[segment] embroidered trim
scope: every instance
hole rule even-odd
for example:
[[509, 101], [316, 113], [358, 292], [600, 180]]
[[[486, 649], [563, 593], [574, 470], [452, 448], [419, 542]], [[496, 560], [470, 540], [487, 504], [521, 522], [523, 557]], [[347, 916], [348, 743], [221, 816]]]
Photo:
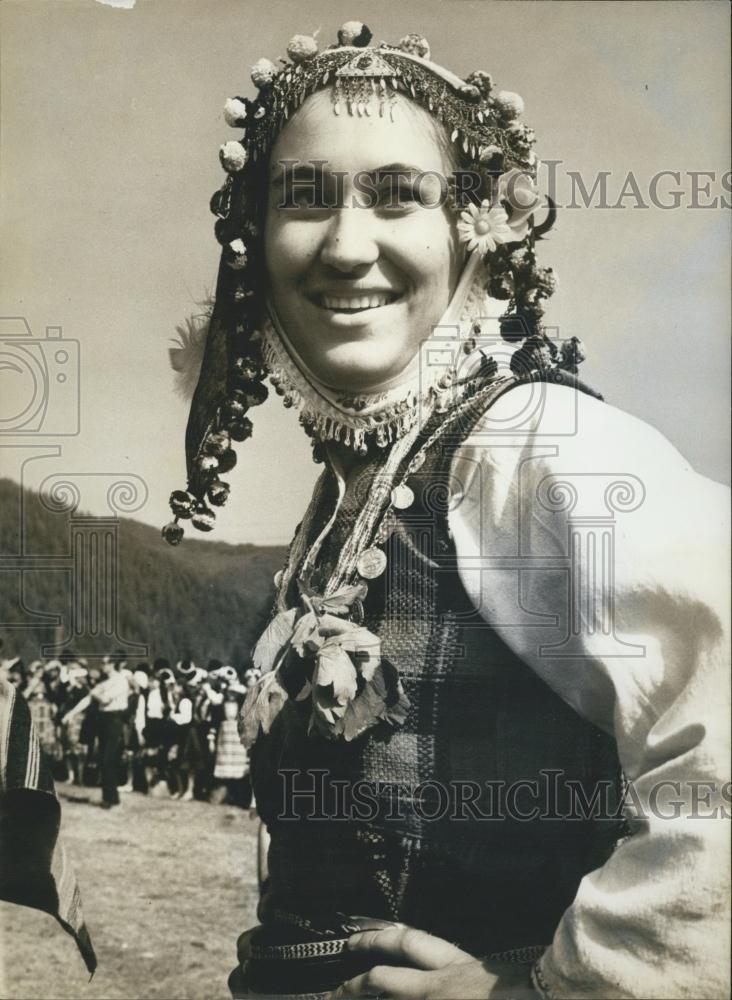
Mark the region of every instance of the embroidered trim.
[[360, 396], [347, 401], [359, 409], [336, 405], [316, 390], [302, 374], [282, 343], [270, 321], [263, 326], [264, 341], [263, 354], [265, 363], [270, 373], [270, 379], [278, 394], [283, 395], [286, 405], [297, 407], [301, 413], [301, 421], [320, 441], [338, 441], [359, 450], [365, 450], [367, 435], [373, 435], [378, 447], [385, 447], [409, 432], [426, 412], [430, 412], [438, 397], [445, 394], [450, 386], [437, 384], [444, 373], [436, 369], [431, 373], [433, 380], [421, 394], [417, 388], [400, 386], [395, 392]]
[[292, 541], [288, 554], [287, 562], [284, 568], [277, 593], [276, 606], [281, 611], [287, 610], [286, 596], [294, 574], [298, 568], [305, 565], [319, 546], [321, 539], [317, 539], [309, 551], [305, 550], [312, 523], [322, 503], [326, 488], [327, 472], [323, 471], [316, 484], [314, 491], [307, 509]]
[[316, 927], [314, 923], [306, 917], [278, 908], [274, 908], [272, 915], [274, 920], [280, 923], [291, 924], [312, 933], [319, 934], [324, 938], [334, 938], [334, 933], [331, 929]]
[[346, 947], [348, 939], [344, 938], [293, 944], [265, 946], [251, 946], [250, 958], [254, 960], [284, 960], [289, 961], [328, 956], [342, 953]]
[[532, 985], [538, 994], [545, 1000], [554, 1000], [555, 996], [551, 990], [544, 977], [540, 957], [533, 965], [531, 971], [531, 979]]
[[430, 60], [429, 45], [421, 38], [415, 48], [412, 34], [394, 45], [382, 42], [378, 48], [338, 44], [318, 53], [317, 39], [296, 34], [287, 49], [291, 62], [279, 67], [267, 59], [260, 59], [253, 68], [252, 80], [259, 91], [258, 99], [236, 98], [224, 110], [231, 127], [247, 129], [242, 142], [245, 154], [225, 144], [220, 155], [223, 167], [228, 173], [239, 174], [250, 157], [255, 161], [268, 151], [287, 120], [312, 92], [334, 81], [334, 114], [346, 110], [349, 115], [387, 114], [395, 93], [400, 92], [410, 96], [443, 122], [455, 143], [476, 162], [483, 152], [484, 162], [491, 164], [497, 153], [501, 165], [516, 167], [535, 175], [534, 132], [517, 120], [523, 112], [523, 101], [518, 95], [505, 91], [492, 91], [492, 80], [487, 73], [472, 74], [466, 81]]
[[510, 962], [520, 964], [526, 964], [536, 962], [543, 954], [546, 949], [546, 945], [532, 945], [515, 949], [511, 949], [496, 953], [492, 953], [484, 957], [487, 961]]
[[368, 498], [357, 519], [353, 529], [342, 549], [337, 565], [325, 589], [325, 596], [331, 595], [351, 580], [355, 573], [358, 559], [372, 538], [379, 518], [390, 501], [392, 487], [400, 466], [414, 443], [420, 429], [417, 423], [407, 434], [398, 440], [392, 449], [385, 464], [378, 477], [377, 487], [370, 490]]

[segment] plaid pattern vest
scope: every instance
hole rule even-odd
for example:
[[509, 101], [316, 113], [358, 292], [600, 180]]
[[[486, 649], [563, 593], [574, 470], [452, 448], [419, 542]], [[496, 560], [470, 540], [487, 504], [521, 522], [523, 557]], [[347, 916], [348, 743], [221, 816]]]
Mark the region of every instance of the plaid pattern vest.
[[[416, 500], [400, 512], [385, 548], [388, 559], [385, 574], [370, 582], [364, 605], [364, 624], [381, 638], [382, 654], [398, 670], [411, 704], [405, 724], [395, 729], [383, 723], [349, 744], [307, 734], [308, 703], [287, 703], [267, 736], [260, 736], [252, 751], [252, 774], [259, 811], [271, 834], [269, 882], [258, 912], [263, 924], [292, 923], [326, 931], [349, 914], [399, 920], [453, 941], [475, 955], [531, 956], [532, 948], [548, 944], [583, 875], [604, 863], [622, 831], [617, 814], [621, 793], [620, 771], [613, 740], [577, 715], [509, 649], [472, 606], [457, 573], [455, 551], [447, 526], [451, 460], [469, 425], [436, 442], [409, 483]], [[318, 563], [325, 581], [383, 458], [370, 461], [343, 502]], [[587, 816], [591, 809], [594, 794], [603, 816]], [[324, 509], [322, 522], [313, 526], [313, 538], [331, 512]]]

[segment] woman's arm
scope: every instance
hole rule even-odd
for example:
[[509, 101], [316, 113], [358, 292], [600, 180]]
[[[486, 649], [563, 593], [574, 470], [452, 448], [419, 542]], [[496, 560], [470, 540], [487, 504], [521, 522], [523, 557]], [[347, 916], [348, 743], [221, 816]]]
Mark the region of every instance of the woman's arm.
[[485, 618], [511, 648], [581, 715], [614, 734], [623, 771], [632, 784], [629, 817], [633, 831], [602, 868], [584, 878], [537, 970], [539, 984], [549, 997], [721, 997], [728, 991], [728, 853], [729, 777], [728, 642], [727, 491], [697, 475], [658, 432], [627, 414], [562, 386], [519, 386], [500, 399], [459, 452], [453, 465], [455, 495], [450, 520], [464, 586]]
[[192, 719], [192, 703], [189, 698], [185, 697], [180, 700], [174, 711], [171, 712], [170, 717], [175, 723], [182, 726], [191, 723]]
[[92, 699], [90, 694], [87, 694], [61, 718], [61, 722], [67, 722], [74, 718], [76, 715], [85, 710], [90, 706]]

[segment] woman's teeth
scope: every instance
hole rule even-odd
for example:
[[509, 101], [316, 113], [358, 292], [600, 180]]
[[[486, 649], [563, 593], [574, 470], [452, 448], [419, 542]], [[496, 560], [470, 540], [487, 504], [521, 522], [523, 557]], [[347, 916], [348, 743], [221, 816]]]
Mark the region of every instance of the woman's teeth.
[[356, 311], [383, 307], [394, 301], [397, 296], [391, 293], [383, 293], [379, 292], [356, 296], [333, 296], [321, 295], [318, 302], [324, 308], [336, 311]]

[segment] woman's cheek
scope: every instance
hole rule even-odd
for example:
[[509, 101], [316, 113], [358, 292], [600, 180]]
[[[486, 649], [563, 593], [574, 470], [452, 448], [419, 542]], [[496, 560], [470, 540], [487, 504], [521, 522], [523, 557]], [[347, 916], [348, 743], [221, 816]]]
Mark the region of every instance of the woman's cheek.
[[422, 271], [441, 271], [450, 266], [453, 247], [455, 242], [452, 228], [439, 209], [423, 209], [404, 222], [403, 226], [392, 235], [392, 246], [406, 266]]
[[276, 220], [267, 229], [265, 233], [266, 259], [268, 268], [275, 267], [287, 274], [297, 275], [303, 272], [315, 261], [322, 239], [321, 226], [310, 222], [304, 222], [293, 219]]

